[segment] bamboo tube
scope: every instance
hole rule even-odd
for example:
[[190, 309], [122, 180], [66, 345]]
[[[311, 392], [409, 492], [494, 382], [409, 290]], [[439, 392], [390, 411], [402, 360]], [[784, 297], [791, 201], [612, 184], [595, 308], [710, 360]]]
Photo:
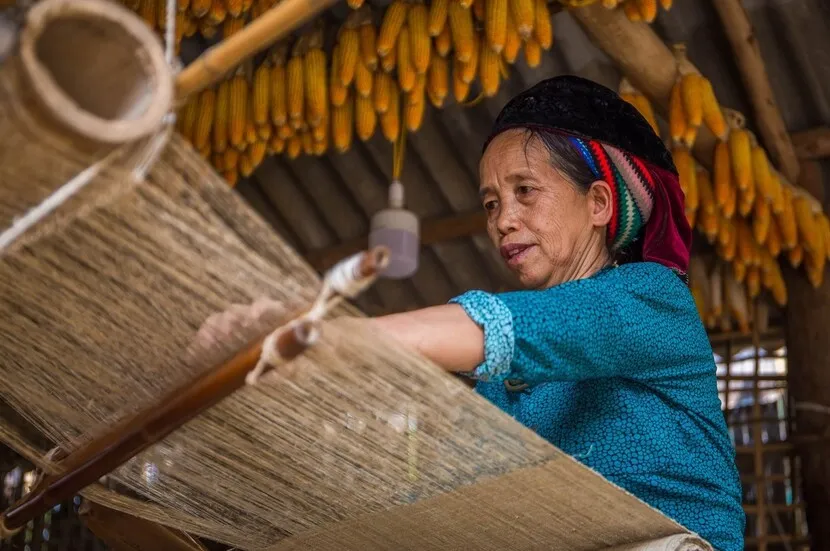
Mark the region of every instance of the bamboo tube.
[[[61, 463], [61, 472], [44, 477], [34, 489], [0, 516], [0, 539], [13, 534], [34, 518], [98, 480], [150, 446], [160, 441], [176, 429], [244, 386], [246, 377], [256, 366], [263, 350], [264, 337], [255, 340], [228, 360], [169, 393], [150, 407], [123, 421], [104, 434], [71, 453]], [[304, 352], [312, 343], [312, 336], [316, 329], [310, 321], [290, 326], [295, 319], [288, 322], [276, 340], [276, 349], [283, 360], [290, 361]], [[389, 259], [388, 251], [382, 246], [362, 253], [358, 270], [360, 278], [373, 277], [384, 269]]]
[[238, 32], [210, 48], [180, 72], [176, 80], [176, 98], [179, 102], [218, 80], [227, 72], [238, 65], [247, 58], [263, 50], [273, 44], [300, 25], [335, 4], [337, 0], [283, 0]]

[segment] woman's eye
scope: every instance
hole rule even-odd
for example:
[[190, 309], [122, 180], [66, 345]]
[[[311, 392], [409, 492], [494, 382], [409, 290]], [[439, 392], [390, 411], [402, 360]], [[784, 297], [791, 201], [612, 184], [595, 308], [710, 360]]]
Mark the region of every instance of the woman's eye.
[[484, 206], [485, 210], [490, 211], [495, 209], [497, 204], [496, 201], [488, 201], [484, 203]]
[[525, 195], [531, 192], [533, 187], [529, 186], [519, 186], [517, 189], [520, 195]]

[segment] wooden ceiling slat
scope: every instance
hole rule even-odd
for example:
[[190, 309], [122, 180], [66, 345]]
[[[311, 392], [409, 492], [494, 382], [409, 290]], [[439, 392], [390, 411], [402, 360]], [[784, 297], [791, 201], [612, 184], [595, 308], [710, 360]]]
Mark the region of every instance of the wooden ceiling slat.
[[340, 176], [317, 157], [302, 155], [288, 165], [299, 184], [311, 199], [335, 231], [340, 242], [363, 235], [368, 234], [368, 219], [365, 213], [361, 212], [360, 206], [355, 203], [348, 192], [344, 193]]
[[303, 252], [300, 240], [293, 228], [281, 217], [270, 200], [264, 193], [260, 186], [260, 182], [254, 177], [242, 180], [235, 188], [240, 194], [275, 230], [290, 246], [299, 252]]
[[255, 174], [263, 192], [269, 199], [274, 208], [295, 232], [303, 249], [308, 250], [330, 246], [336, 242], [334, 233], [319, 213], [300, 190], [290, 174], [275, 157], [265, 158]]

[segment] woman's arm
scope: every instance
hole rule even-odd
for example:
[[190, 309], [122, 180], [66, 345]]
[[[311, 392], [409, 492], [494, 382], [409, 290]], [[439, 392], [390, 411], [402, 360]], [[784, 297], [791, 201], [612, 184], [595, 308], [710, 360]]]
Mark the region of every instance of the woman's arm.
[[449, 371], [460, 372], [472, 371], [484, 361], [484, 332], [467, 314], [461, 306], [456, 304], [448, 304], [402, 313], [373, 318], [367, 321], [406, 347], [424, 356]]

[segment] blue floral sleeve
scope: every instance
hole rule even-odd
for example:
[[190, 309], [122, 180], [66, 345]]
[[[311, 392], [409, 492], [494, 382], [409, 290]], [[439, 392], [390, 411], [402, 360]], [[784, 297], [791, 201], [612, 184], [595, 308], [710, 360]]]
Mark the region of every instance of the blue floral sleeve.
[[[669, 365], [690, 365], [689, 358], [682, 356], [686, 348], [661, 337], [672, 324], [698, 324], [701, 338], [706, 338], [705, 330], [700, 322], [689, 289], [668, 269], [652, 264], [639, 263], [606, 270], [590, 278], [566, 283], [549, 289], [521, 291], [496, 294], [479, 291], [470, 291], [454, 299], [483, 330], [485, 337], [485, 361], [473, 371], [473, 376], [484, 381], [519, 379], [530, 384], [551, 381], [571, 381], [620, 376], [634, 379], [661, 376], [660, 368]], [[699, 365], [706, 369], [712, 360], [700, 357]]]

